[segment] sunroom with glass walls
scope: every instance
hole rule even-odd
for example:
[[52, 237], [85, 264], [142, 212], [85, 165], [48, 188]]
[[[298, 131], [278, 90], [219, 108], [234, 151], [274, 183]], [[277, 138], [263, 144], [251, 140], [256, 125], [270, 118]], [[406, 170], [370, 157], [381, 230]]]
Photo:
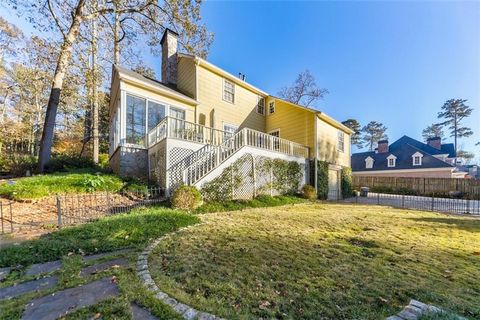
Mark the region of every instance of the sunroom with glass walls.
[[119, 145], [141, 148], [147, 148], [147, 143], [146, 139], [148, 132], [156, 127], [167, 115], [176, 119], [186, 120], [188, 115], [193, 112], [191, 107], [182, 106], [180, 103], [174, 105], [163, 101], [142, 96], [135, 93], [126, 92], [122, 92], [124, 104], [124, 111], [122, 117], [122, 107], [119, 102], [112, 118], [111, 139], [113, 148], [110, 150], [111, 155]]

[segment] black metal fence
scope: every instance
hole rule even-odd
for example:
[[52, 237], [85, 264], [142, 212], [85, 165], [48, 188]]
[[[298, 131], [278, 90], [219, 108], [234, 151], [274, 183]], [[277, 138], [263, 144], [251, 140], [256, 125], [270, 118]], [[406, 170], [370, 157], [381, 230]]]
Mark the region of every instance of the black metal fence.
[[3, 234], [40, 229], [54, 229], [65, 226], [88, 222], [105, 216], [128, 212], [133, 209], [138, 207], [152, 205], [160, 203], [166, 200], [165, 190], [157, 187], [132, 191], [131, 190], [118, 193], [104, 192], [96, 192], [87, 194], [73, 195], [59, 195], [44, 199], [40, 202], [31, 204], [21, 204], [14, 201], [2, 199], [0, 202], [0, 228], [1, 234]]
[[434, 194], [431, 196], [421, 196], [397, 194], [375, 193], [370, 192], [365, 196], [361, 196], [357, 194], [355, 197], [345, 199], [344, 202], [368, 204], [385, 205], [400, 208], [447, 213], [457, 214], [480, 215], [480, 200], [439, 197]]

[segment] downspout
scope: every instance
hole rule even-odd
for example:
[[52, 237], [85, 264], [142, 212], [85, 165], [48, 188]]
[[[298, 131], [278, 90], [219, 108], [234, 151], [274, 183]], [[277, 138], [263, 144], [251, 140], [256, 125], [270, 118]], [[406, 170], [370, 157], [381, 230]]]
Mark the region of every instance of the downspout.
[[[195, 86], [194, 95], [194, 99], [198, 101], [197, 99], [198, 97], [198, 67], [200, 63], [200, 61], [196, 56], [194, 60], [195, 70], [194, 68], [195, 74]], [[197, 104], [195, 107], [195, 123], [199, 124], [198, 123], [198, 109], [199, 105]], [[206, 126], [206, 123], [205, 124]]]

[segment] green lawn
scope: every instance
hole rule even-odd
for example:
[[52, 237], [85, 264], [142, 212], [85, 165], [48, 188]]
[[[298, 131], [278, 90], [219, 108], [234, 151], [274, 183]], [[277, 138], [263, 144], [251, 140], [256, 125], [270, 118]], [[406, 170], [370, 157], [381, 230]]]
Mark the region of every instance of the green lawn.
[[457, 313], [470, 318], [480, 318], [480, 287], [477, 282], [480, 277], [480, 220], [466, 217], [450, 217], [434, 213], [394, 209], [386, 207], [318, 203], [293, 205], [274, 208], [251, 209], [228, 213], [207, 214], [200, 216], [206, 223], [172, 236], [156, 248], [150, 257], [150, 270], [158, 286], [182, 302], [229, 319], [262, 318], [380, 319], [397, 313], [413, 298]]
[[107, 191], [116, 192], [123, 188], [126, 183], [118, 176], [111, 174], [98, 174], [90, 169], [79, 169], [73, 171], [50, 174], [14, 179], [14, 184], [4, 183], [0, 183], [0, 197], [5, 197], [11, 199], [17, 200], [36, 199], [54, 195], [58, 193], [83, 193], [95, 191]]
[[[64, 229], [44, 236], [37, 240], [30, 241], [14, 246], [10, 246], [0, 251], [0, 266], [27, 266], [34, 263], [63, 259], [63, 266], [61, 270], [56, 272], [60, 279], [59, 285], [55, 288], [25, 295], [14, 299], [0, 302], [0, 319], [20, 319], [24, 307], [32, 298], [44, 296], [57, 290], [73, 287], [107, 276], [115, 276], [121, 292], [120, 296], [105, 301], [97, 305], [77, 311], [69, 315], [65, 319], [92, 319], [97, 313], [104, 319], [130, 319], [129, 304], [135, 302], [150, 309], [160, 319], [181, 319], [172, 309], [156, 299], [153, 294], [146, 290], [136, 274], [136, 260], [141, 250], [152, 240], [183, 227], [200, 221], [196, 216], [179, 211], [158, 207], [147, 209], [137, 209], [128, 214], [124, 214], [106, 218], [84, 225]], [[106, 272], [101, 272], [86, 279], [79, 277], [79, 269], [86, 265], [81, 260], [80, 255], [111, 251], [123, 248], [131, 248], [131, 252], [122, 254], [128, 258], [130, 263], [127, 268], [112, 269]], [[9, 286], [13, 284], [31, 279], [27, 277], [20, 271], [13, 271], [4, 282], [0, 283], [0, 287]]]
[[181, 227], [196, 223], [200, 220], [196, 216], [179, 211], [160, 207], [149, 209], [145, 208], [135, 209], [131, 213], [118, 215], [105, 218], [89, 223], [73, 227], [66, 228], [43, 236], [38, 239], [24, 242], [19, 245], [8, 246], [0, 251], [0, 267], [20, 265], [27, 265], [40, 262], [44, 262], [58, 259], [71, 252], [88, 254], [115, 250], [128, 247], [142, 249], [152, 240], [162, 235], [176, 230]]

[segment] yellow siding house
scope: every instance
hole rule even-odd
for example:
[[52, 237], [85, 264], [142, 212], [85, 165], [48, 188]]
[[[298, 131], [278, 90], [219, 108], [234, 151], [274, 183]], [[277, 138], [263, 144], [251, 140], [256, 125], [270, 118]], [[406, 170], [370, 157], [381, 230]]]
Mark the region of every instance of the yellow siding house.
[[[238, 145], [248, 147], [251, 152], [301, 163], [305, 168], [305, 183], [313, 184], [310, 162], [325, 161], [329, 163], [330, 194], [337, 197], [340, 192], [340, 171], [342, 167], [350, 167], [350, 138], [351, 130], [322, 112], [286, 101], [265, 92], [248, 83], [242, 78], [229, 73], [199, 57], [177, 52], [177, 34], [167, 29], [162, 39], [162, 82], [148, 78], [119, 66], [113, 68], [110, 111], [110, 162], [114, 171], [122, 175], [150, 178], [155, 175], [161, 186], [167, 188], [174, 183], [184, 183], [187, 161], [202, 161], [214, 146]], [[200, 173], [194, 173], [195, 180], [188, 180], [192, 185], [223, 165], [218, 161]]]

